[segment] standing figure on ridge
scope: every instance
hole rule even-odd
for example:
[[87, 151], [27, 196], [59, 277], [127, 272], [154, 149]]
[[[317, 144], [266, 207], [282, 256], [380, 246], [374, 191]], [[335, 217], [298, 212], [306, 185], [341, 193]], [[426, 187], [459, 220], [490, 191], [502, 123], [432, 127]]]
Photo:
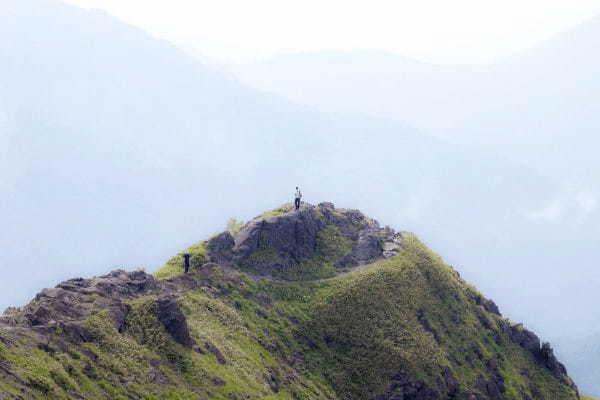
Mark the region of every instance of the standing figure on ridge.
[[298, 210], [299, 210], [301, 202], [302, 194], [299, 188], [300, 187], [296, 187], [295, 198], [295, 209]]
[[182, 255], [184, 260], [184, 272], [187, 274], [189, 272], [190, 266], [190, 260], [191, 254], [187, 254], [187, 253]]

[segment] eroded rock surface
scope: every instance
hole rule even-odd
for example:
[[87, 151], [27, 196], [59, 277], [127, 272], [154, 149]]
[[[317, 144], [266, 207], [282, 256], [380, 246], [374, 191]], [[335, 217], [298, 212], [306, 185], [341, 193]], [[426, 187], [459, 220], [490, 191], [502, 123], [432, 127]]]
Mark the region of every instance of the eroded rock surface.
[[542, 343], [537, 335], [523, 327], [521, 324], [517, 324], [510, 327], [510, 339], [530, 352], [538, 362], [550, 371], [554, 377], [560, 380], [571, 387], [576, 388], [576, 386], [569, 376], [567, 375], [567, 371], [564, 365], [558, 361], [554, 354], [553, 350], [549, 343]]
[[393, 376], [391, 383], [382, 394], [374, 398], [377, 400], [438, 400], [443, 398], [447, 398], [447, 396], [443, 396], [440, 392], [430, 387], [421, 380], [417, 379], [412, 379], [406, 371], [401, 371]]
[[[0, 319], [0, 323], [13, 327], [30, 328], [42, 336], [52, 335], [58, 329], [61, 333], [59, 346], [63, 342], [78, 344], [92, 342], [96, 339], [93, 333], [81, 324], [94, 311], [107, 310], [118, 332], [124, 334], [131, 307], [129, 301], [146, 295], [156, 295], [156, 316], [175, 341], [187, 347], [192, 347], [194, 342], [190, 335], [186, 319], [168, 285], [156, 281], [153, 276], [142, 271], [127, 272], [122, 270], [115, 270], [106, 275], [87, 279], [77, 278], [60, 283], [54, 288], [43, 290], [25, 307], [8, 309]], [[39, 344], [49, 351], [53, 351], [51, 347], [43, 343]]]
[[[248, 385], [229, 397], [256, 399], [312, 382], [302, 372], [315, 371], [314, 366], [328, 366], [318, 385], [328, 382], [341, 399], [422, 400], [446, 399], [499, 400], [517, 392], [521, 399], [577, 399], [577, 389], [550, 347], [529, 330], [502, 317], [495, 303], [466, 285], [458, 272], [422, 252], [410, 236], [385, 228], [356, 210], [337, 209], [329, 202], [316, 206], [304, 205], [300, 211], [280, 209], [254, 220], [235, 233], [225, 232], [210, 239], [201, 258], [202, 266], [186, 274], [173, 274], [159, 282], [143, 271], [129, 272], [119, 270], [92, 279], [73, 279], [40, 292], [28, 306], [8, 309], [0, 319], [0, 381], [8, 380], [17, 393], [39, 392], [51, 399], [57, 393], [67, 393], [60, 398], [88, 398], [70, 379], [84, 379], [102, 389], [108, 376], [113, 387], [134, 388], [146, 392], [172, 386], [189, 388], [193, 398], [211, 398], [240, 368], [263, 389], [253, 397], [247, 396]], [[404, 251], [406, 255], [382, 264], [385, 274], [360, 273], [305, 286], [244, 275], [234, 267], [251, 265], [256, 273], [284, 279], [273, 272], [283, 269], [303, 269], [313, 274], [299, 279], [319, 279], [336, 270], [394, 257]], [[22, 369], [29, 356], [52, 366], [42, 378]], [[302, 308], [273, 306], [287, 299], [315, 304], [315, 310], [307, 319]], [[398, 273], [412, 255], [420, 257], [410, 274]], [[424, 362], [405, 363], [421, 356], [440, 357], [441, 364], [428, 357]], [[11, 395], [0, 387], [0, 398], [30, 398]], [[132, 354], [141, 369], [131, 368]], [[514, 377], [503, 372], [511, 369], [520, 376]], [[330, 398], [316, 391], [314, 398]], [[20, 362], [9, 362], [4, 352]], [[266, 352], [274, 357], [255, 357]], [[462, 373], [471, 367], [471, 375]]]
[[10, 308], [0, 318], [0, 322], [14, 326], [37, 327], [81, 320], [89, 316], [91, 310], [96, 306], [109, 309], [113, 315], [118, 329], [126, 309], [122, 301], [151, 293], [158, 288], [158, 284], [151, 275], [141, 271], [128, 272], [121, 270], [115, 270], [108, 274], [90, 279], [76, 278], [58, 284], [55, 288], [45, 289], [38, 293], [32, 302], [22, 308]]
[[179, 343], [187, 347], [192, 347], [195, 343], [190, 335], [186, 317], [181, 310], [174, 296], [167, 295], [165, 296], [160, 296], [157, 300], [158, 319], [164, 326], [167, 332]]
[[225, 232], [208, 241], [209, 257], [212, 261], [247, 267], [260, 274], [269, 274], [276, 270], [289, 270], [300, 264], [317, 260], [331, 263], [337, 267], [350, 267], [366, 264], [379, 259], [392, 257], [400, 252], [402, 244], [402, 235], [389, 228], [381, 228], [377, 221], [367, 217], [358, 210], [338, 209], [331, 203], [322, 203], [316, 206], [305, 205], [298, 211], [290, 210], [268, 218], [260, 217], [250, 222], [234, 235]]

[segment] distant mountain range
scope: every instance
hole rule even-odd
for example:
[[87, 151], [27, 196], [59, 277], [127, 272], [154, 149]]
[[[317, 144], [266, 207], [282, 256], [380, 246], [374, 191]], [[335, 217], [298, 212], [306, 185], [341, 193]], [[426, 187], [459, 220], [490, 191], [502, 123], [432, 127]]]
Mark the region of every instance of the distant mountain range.
[[293, 54], [256, 64], [231, 66], [232, 71], [244, 82], [259, 89], [279, 94], [300, 103], [314, 106], [326, 111], [351, 111], [400, 120], [449, 141], [474, 148], [487, 150], [556, 177], [584, 179], [595, 185], [600, 166], [595, 149], [600, 143], [597, 133], [600, 126], [600, 80], [597, 73], [600, 66], [600, 16], [529, 51], [520, 53], [492, 65], [482, 66], [447, 66], [426, 64], [392, 54], [374, 51], [353, 53], [332, 52]]
[[[295, 186], [300, 184], [308, 201], [331, 199], [341, 206], [357, 207], [397, 227], [416, 232], [447, 258], [463, 276], [497, 299], [506, 314], [516, 320], [526, 320], [546, 338], [595, 330], [600, 317], [588, 312], [598, 303], [597, 232], [594, 185], [588, 182], [589, 194], [578, 185], [566, 192], [564, 182], [536, 163], [525, 166], [515, 157], [507, 161], [506, 154], [474, 150], [439, 127], [417, 126], [410, 113], [377, 115], [372, 107], [356, 113], [341, 107], [334, 112], [319, 110], [320, 106], [250, 88], [226, 71], [208, 66], [166, 42], [160, 41], [103, 13], [78, 9], [52, 0], [6, 0], [0, 7], [0, 80], [0, 266], [3, 270], [1, 307], [25, 302], [39, 287], [50, 286], [67, 277], [104, 272], [108, 267], [156, 267], [178, 248], [220, 230], [229, 216], [244, 219], [291, 198]], [[452, 111], [436, 115], [441, 106], [458, 107], [452, 101], [440, 100], [424, 91], [422, 103], [432, 102], [429, 119], [440, 121]], [[362, 96], [358, 80], [354, 91], [345, 96]]]

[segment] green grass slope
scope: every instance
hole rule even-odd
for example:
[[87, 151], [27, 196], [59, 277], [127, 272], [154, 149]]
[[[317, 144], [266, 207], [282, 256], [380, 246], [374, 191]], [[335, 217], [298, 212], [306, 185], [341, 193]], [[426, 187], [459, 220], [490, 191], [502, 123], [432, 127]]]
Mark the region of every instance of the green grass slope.
[[[253, 277], [229, 267], [211, 264], [186, 275], [181, 274], [180, 259], [176, 257], [155, 274], [161, 285], [156, 293], [127, 300], [128, 309], [122, 329], [116, 328], [100, 297], [90, 300], [91, 315], [77, 323], [91, 333], [85, 340], [67, 340], [58, 323], [37, 331], [25, 327], [0, 325], [0, 399], [179, 399], [378, 399], [578, 399], [567, 378], [557, 378], [536, 356], [513, 340], [515, 329], [511, 323], [482, 305], [482, 296], [413, 236], [408, 236], [398, 256], [344, 273], [333, 278], [302, 282]], [[160, 320], [156, 306], [157, 296], [166, 292], [176, 297], [194, 343], [191, 347], [178, 343]], [[199, 259], [206, 253], [201, 243], [187, 250]]]

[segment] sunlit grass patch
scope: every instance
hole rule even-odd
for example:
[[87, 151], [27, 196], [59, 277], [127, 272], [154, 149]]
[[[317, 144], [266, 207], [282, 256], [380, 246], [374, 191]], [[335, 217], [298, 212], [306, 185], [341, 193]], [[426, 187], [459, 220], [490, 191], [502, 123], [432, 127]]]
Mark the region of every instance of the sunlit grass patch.
[[207, 241], [200, 241], [168, 260], [166, 264], [152, 275], [159, 280], [165, 280], [174, 278], [183, 274], [184, 273], [183, 258], [183, 254], [190, 254], [190, 265], [191, 269], [197, 269], [203, 264], [208, 261], [207, 252]]

